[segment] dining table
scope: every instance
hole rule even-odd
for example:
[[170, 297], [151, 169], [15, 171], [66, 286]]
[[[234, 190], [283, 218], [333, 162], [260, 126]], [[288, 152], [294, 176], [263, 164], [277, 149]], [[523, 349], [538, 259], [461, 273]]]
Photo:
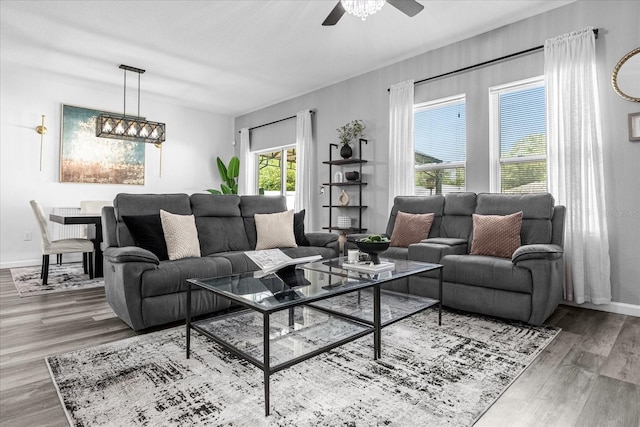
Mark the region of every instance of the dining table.
[[49, 217], [50, 221], [65, 225], [77, 225], [82, 224], [95, 226], [95, 238], [93, 239], [94, 249], [94, 271], [95, 277], [103, 277], [103, 257], [101, 248], [102, 238], [101, 214], [97, 213], [85, 213], [61, 214], [51, 213]]

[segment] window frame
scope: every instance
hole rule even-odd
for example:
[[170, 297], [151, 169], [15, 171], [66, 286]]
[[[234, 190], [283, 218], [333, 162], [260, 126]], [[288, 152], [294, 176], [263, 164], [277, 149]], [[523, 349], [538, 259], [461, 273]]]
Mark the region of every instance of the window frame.
[[292, 194], [288, 194], [287, 187], [286, 165], [287, 161], [288, 151], [297, 148], [297, 143], [274, 147], [252, 152], [255, 156], [256, 168], [256, 189], [259, 193], [260, 187], [259, 188], [260, 176], [260, 167], [259, 156], [267, 153], [280, 152], [281, 159], [286, 159], [281, 162], [280, 177], [280, 185], [281, 183], [280, 195], [285, 196], [287, 200], [295, 198], [295, 189]]
[[490, 191], [493, 193], [502, 193], [501, 176], [501, 166], [505, 164], [526, 163], [538, 161], [543, 161], [547, 164], [548, 154], [504, 158], [500, 159], [500, 95], [506, 94], [539, 87], [545, 87], [545, 82], [544, 75], [534, 77], [530, 78], [490, 87], [488, 91], [489, 95], [489, 157]]
[[[413, 153], [415, 157], [415, 115], [423, 110], [446, 106], [449, 105], [454, 105], [457, 103], [463, 103], [466, 111], [466, 93], [459, 94], [433, 100], [414, 104], [413, 108], [414, 124], [414, 139], [413, 143], [414, 149]], [[463, 168], [465, 172], [465, 180], [464, 187], [460, 191], [466, 191], [467, 147], [466, 122], [465, 125], [465, 160], [463, 161], [448, 162], [425, 164], [420, 165], [414, 164], [414, 181], [417, 172], [425, 172], [449, 169], [454, 169]]]

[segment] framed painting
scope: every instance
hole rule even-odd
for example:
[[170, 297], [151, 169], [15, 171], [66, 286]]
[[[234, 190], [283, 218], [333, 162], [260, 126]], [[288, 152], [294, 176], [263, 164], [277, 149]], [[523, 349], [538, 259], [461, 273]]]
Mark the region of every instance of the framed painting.
[[634, 142], [640, 142], [640, 112], [637, 113], [631, 113], [628, 115], [629, 131], [629, 141]]
[[61, 144], [60, 159], [60, 182], [108, 184], [144, 185], [145, 175], [145, 144], [141, 142], [136, 142], [96, 137], [96, 120], [101, 113], [114, 114], [103, 111], [90, 109], [62, 104]]

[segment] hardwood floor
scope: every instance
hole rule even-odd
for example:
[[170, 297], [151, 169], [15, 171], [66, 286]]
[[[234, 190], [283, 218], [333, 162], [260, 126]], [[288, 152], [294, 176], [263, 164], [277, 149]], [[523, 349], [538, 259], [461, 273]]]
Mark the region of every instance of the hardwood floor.
[[[562, 332], [481, 418], [475, 426], [640, 426], [640, 318], [564, 306], [560, 306], [546, 323], [562, 328]], [[94, 289], [20, 298], [15, 289], [8, 269], [0, 270], [0, 426], [65, 426], [67, 420], [44, 361], [45, 356], [135, 336], [133, 331], [115, 316], [106, 302], [103, 289]]]

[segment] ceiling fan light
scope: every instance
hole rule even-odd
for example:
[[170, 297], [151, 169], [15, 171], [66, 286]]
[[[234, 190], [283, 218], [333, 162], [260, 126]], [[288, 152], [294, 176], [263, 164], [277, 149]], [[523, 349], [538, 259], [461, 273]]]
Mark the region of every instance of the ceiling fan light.
[[341, 4], [348, 13], [358, 17], [365, 21], [366, 17], [375, 13], [381, 9], [385, 5], [385, 0], [341, 0]]

